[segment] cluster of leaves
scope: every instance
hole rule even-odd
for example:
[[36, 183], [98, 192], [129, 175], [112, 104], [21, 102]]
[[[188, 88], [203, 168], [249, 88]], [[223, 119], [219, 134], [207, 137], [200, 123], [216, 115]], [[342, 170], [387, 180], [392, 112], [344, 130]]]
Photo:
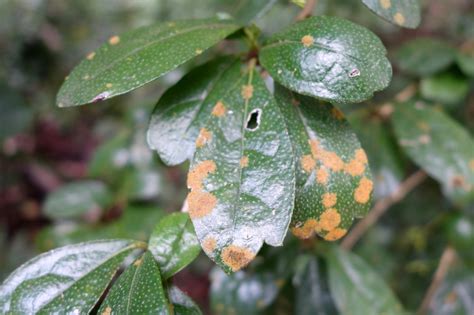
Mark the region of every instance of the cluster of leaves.
[[[378, 197], [393, 194], [404, 175], [397, 154], [392, 155], [395, 145], [385, 125], [388, 116], [400, 146], [411, 160], [440, 183], [451, 206], [472, 216], [474, 200], [474, 143], [467, 130], [430, 102], [441, 102], [451, 111], [467, 97], [474, 59], [472, 46], [463, 47], [459, 51], [443, 43], [427, 39], [417, 40], [402, 47], [396, 57], [400, 70], [420, 79], [420, 88], [409, 86], [410, 96], [395, 97], [396, 102], [380, 107], [367, 106], [345, 117], [346, 104], [363, 102], [388, 86], [393, 74], [382, 42], [366, 28], [340, 18], [322, 16], [305, 19], [260, 43], [258, 28], [246, 25], [271, 7], [274, 1], [253, 1], [231, 19], [214, 18], [161, 23], [111, 37], [105, 45], [90, 54], [67, 78], [58, 95], [58, 106], [66, 107], [101, 101], [133, 90], [163, 75], [202, 53], [224, 39], [248, 42], [251, 52], [219, 57], [194, 68], [162, 96], [152, 114], [147, 134], [148, 144], [168, 166], [191, 161], [187, 183], [189, 191], [184, 207], [190, 214], [172, 214], [160, 220], [148, 242], [121, 239], [89, 242], [63, 247], [41, 255], [17, 269], [0, 288], [0, 309], [4, 312], [37, 313], [61, 312], [140, 313], [200, 314], [198, 308], [186, 295], [165, 281], [196, 258], [201, 248], [231, 277], [216, 268], [212, 273], [211, 307], [217, 313], [259, 313], [277, 308], [300, 314], [330, 313], [336, 310], [343, 314], [402, 314], [402, 306], [384, 281], [360, 258], [333, 245], [319, 244], [309, 251], [291, 243], [285, 251], [266, 247], [262, 250], [263, 262], [256, 261], [246, 272], [238, 271], [254, 260], [263, 245], [281, 246], [289, 230], [298, 238], [307, 239], [316, 234], [329, 241], [338, 240], [346, 234], [355, 218], [363, 217], [369, 211], [373, 189]], [[137, 154], [122, 148], [136, 137], [131, 133], [118, 136], [96, 153], [89, 171], [92, 177], [105, 178], [107, 182], [87, 181], [65, 186], [51, 195], [46, 202], [45, 213], [56, 220], [76, 220], [107, 208], [117, 199], [124, 203], [155, 197], [156, 192], [149, 192], [149, 183], [158, 181], [143, 150]], [[420, 24], [419, 1], [388, 1], [362, 1], [375, 13], [397, 25], [412, 28]], [[451, 243], [464, 250], [473, 244], [473, 225], [469, 218], [462, 217], [453, 222], [452, 239], [463, 237]], [[105, 236], [125, 237], [115, 225], [112, 232], [88, 234], [92, 239]], [[384, 149], [371, 145], [371, 137], [383, 138]], [[125, 262], [128, 266], [116, 281], [111, 280]], [[451, 293], [447, 283], [438, 294], [443, 297]], [[295, 264], [288, 252], [292, 247], [298, 259]], [[157, 220], [142, 212], [139, 216], [153, 222]], [[118, 224], [126, 225], [130, 218], [124, 216]]]

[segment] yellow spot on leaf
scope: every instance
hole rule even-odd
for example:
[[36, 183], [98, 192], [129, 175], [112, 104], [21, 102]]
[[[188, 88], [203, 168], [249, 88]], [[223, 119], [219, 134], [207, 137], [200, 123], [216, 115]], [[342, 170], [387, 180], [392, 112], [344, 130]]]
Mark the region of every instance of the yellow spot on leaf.
[[196, 147], [199, 148], [203, 147], [203, 146], [211, 141], [212, 137], [212, 133], [210, 132], [205, 128], [201, 128], [200, 132], [196, 140]]
[[329, 174], [327, 170], [323, 168], [322, 168], [317, 171], [316, 180], [319, 184], [326, 185], [328, 181], [329, 177]]
[[301, 42], [305, 47], [309, 47], [310, 46], [314, 43], [314, 39], [313, 36], [309, 35], [306, 35], [301, 38]]
[[399, 25], [404, 25], [405, 21], [405, 17], [400, 13], [399, 12], [394, 15], [394, 21]]
[[330, 241], [334, 241], [339, 239], [344, 236], [347, 232], [347, 230], [345, 229], [340, 228], [336, 228], [328, 232], [324, 237], [324, 239]]
[[200, 190], [192, 190], [188, 195], [187, 199], [189, 208], [189, 214], [192, 219], [197, 218], [201, 218], [211, 213], [217, 203], [217, 198], [213, 194]]
[[244, 247], [239, 246], [235, 245], [230, 245], [223, 249], [221, 254], [221, 258], [224, 264], [231, 268], [233, 272], [237, 271], [241, 269], [250, 263], [255, 257], [255, 253]]
[[138, 267], [142, 264], [142, 260], [144, 259], [139, 259], [135, 261], [133, 265], [137, 267]]
[[108, 306], [104, 311], [103, 313], [102, 311], [102, 315], [110, 315], [112, 311], [111, 307]]
[[427, 123], [423, 121], [419, 121], [418, 123], [417, 121], [417, 127], [422, 131], [426, 132], [430, 131], [431, 127], [430, 129], [429, 123], [428, 125]]
[[389, 9], [391, 6], [391, 1], [389, 0], [381, 0], [379, 1], [381, 6], [385, 9]]
[[90, 75], [86, 74], [83, 78], [85, 80], [86, 80], [90, 79]]
[[196, 48], [195, 53], [198, 55], [202, 54], [203, 50], [201, 49], [197, 49]]
[[187, 184], [188, 188], [192, 189], [201, 190], [202, 188], [202, 181], [207, 177], [209, 173], [213, 173], [216, 169], [216, 165], [214, 161], [210, 160], [206, 160], [199, 163], [189, 172], [187, 180]]
[[301, 165], [301, 166], [305, 172], [309, 173], [313, 171], [316, 165], [316, 161], [314, 159], [311, 155], [306, 155], [302, 156], [300, 161]]
[[92, 60], [95, 56], [96, 53], [94, 52], [92, 52], [88, 54], [86, 58], [89, 60]]
[[225, 115], [226, 111], [226, 109], [224, 105], [221, 101], [218, 101], [214, 107], [211, 114], [214, 116], [219, 117], [221, 117]]
[[240, 160], [240, 164], [241, 168], [243, 168], [247, 167], [249, 163], [249, 159], [248, 156], [243, 156]]
[[365, 151], [361, 149], [357, 149], [355, 153], [355, 156], [353, 160], [346, 164], [344, 169], [345, 171], [346, 172], [352, 176], [359, 176], [363, 174], [365, 170], [366, 165], [368, 161]]
[[339, 225], [341, 221], [341, 217], [338, 211], [334, 208], [330, 208], [323, 212], [323, 213], [320, 218], [320, 226], [323, 230], [330, 231], [334, 229]]
[[337, 197], [336, 193], [324, 193], [322, 197], [322, 202], [324, 207], [329, 208], [334, 206], [337, 202]]
[[112, 88], [113, 84], [111, 83], [107, 83], [106, 86], [108, 88]]
[[331, 111], [332, 116], [336, 119], [339, 120], [343, 120], [345, 116], [344, 115], [342, 111], [337, 108], [333, 107]]
[[206, 237], [202, 243], [202, 247], [205, 252], [209, 255], [210, 254], [215, 250], [217, 243], [215, 238], [211, 237]]
[[368, 164], [368, 159], [366, 154], [364, 150], [362, 149], [357, 149], [355, 153], [355, 158], [362, 163]]
[[241, 94], [244, 99], [245, 100], [249, 100], [253, 95], [253, 86], [251, 85], [245, 85], [243, 86], [242, 87]]
[[120, 37], [118, 36], [113, 36], [109, 38], [109, 44], [112, 45], [117, 45], [120, 41]]
[[302, 226], [296, 226], [291, 228], [291, 232], [297, 237], [301, 239], [307, 239], [311, 237], [314, 233], [316, 229], [319, 229], [319, 224], [317, 220], [312, 218], [306, 221]]
[[373, 189], [373, 182], [364, 176], [360, 181], [359, 184], [354, 193], [354, 197], [355, 201], [359, 203], [364, 204], [368, 202]]

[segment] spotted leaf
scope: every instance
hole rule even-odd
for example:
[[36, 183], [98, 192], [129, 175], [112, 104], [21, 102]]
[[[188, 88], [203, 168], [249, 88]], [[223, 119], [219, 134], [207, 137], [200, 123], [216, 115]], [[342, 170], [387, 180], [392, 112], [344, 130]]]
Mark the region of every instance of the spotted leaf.
[[173, 304], [173, 310], [175, 315], [202, 315], [201, 311], [194, 301], [177, 287], [172, 285], [168, 290], [169, 301]]
[[354, 217], [361, 217], [365, 215], [370, 207], [373, 185], [367, 157], [358, 140], [341, 112], [330, 104], [321, 102], [312, 98], [294, 93], [278, 85], [275, 94], [276, 98], [287, 124], [295, 156], [296, 168], [296, 190], [295, 207], [291, 224], [291, 232], [299, 238], [307, 239], [316, 233], [327, 240], [334, 241], [344, 236], [351, 225]]
[[462, 206], [472, 204], [474, 200], [474, 141], [467, 131], [440, 110], [420, 101], [413, 101], [397, 105], [392, 119], [398, 141], [401, 146], [410, 158], [430, 175], [441, 183], [444, 193], [456, 203]]
[[222, 57], [195, 68], [181, 79], [177, 84], [172, 87], [161, 97], [152, 114], [147, 135], [148, 144], [152, 149], [157, 151], [162, 161], [169, 165], [177, 165], [192, 157], [195, 150], [195, 142], [200, 130], [207, 121], [214, 105], [224, 92], [227, 86], [218, 83], [226, 80], [227, 71], [235, 59], [228, 57]]
[[71, 313], [84, 314], [90, 312], [109, 284], [126, 257], [138, 248], [142, 248], [146, 245], [140, 242], [125, 240], [111, 240], [107, 241], [95, 241], [62, 247], [48, 252], [34, 258], [18, 268], [10, 275], [0, 287], [0, 314], [33, 314]]
[[137, 88], [153, 80], [170, 71], [206, 50], [238, 29], [232, 21], [215, 19], [191, 20], [162, 23], [137, 29], [118, 36], [111, 36], [107, 43], [94, 52], [89, 53], [84, 61], [75, 68], [64, 83], [57, 96], [57, 102], [59, 107], [75, 106], [107, 99], [114, 96], [122, 94]]
[[337, 102], [360, 102], [371, 97], [375, 91], [381, 90], [388, 86], [392, 73], [391, 65], [386, 57], [386, 50], [379, 38], [369, 30], [344, 19], [333, 17], [320, 16], [310, 18], [300, 22], [273, 36], [262, 49], [260, 55], [260, 61], [277, 82], [296, 92], [325, 100]]
[[388, 21], [399, 26], [409, 28], [416, 28], [420, 24], [421, 16], [421, 9], [420, 5], [419, 0], [361, 0], [368, 8], [379, 16]]
[[215, 104], [206, 126], [202, 128], [197, 140], [199, 144], [192, 162], [187, 182], [190, 191], [187, 198], [189, 213], [193, 221], [197, 235], [205, 252], [227, 272], [239, 270], [253, 260], [264, 241], [271, 246], [280, 246], [288, 229], [293, 207], [295, 178], [292, 148], [283, 118], [274, 100], [252, 64], [246, 69], [241, 69], [241, 64], [236, 64], [229, 70], [233, 74], [228, 76], [225, 82], [227, 90]]
[[159, 269], [151, 253], [147, 251], [129, 266], [112, 286], [100, 308], [98, 314], [104, 314], [108, 315], [115, 314], [173, 314], [166, 296], [162, 283]]

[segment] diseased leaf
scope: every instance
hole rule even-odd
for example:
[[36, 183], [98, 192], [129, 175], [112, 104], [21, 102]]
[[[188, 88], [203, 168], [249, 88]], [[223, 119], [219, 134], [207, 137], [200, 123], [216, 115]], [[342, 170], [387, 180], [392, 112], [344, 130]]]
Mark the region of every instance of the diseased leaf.
[[217, 268], [212, 270], [210, 277], [211, 279], [211, 291], [210, 295], [211, 307], [215, 314], [242, 314], [251, 315], [260, 314], [276, 299], [279, 289], [277, 282], [273, 274], [265, 272], [250, 274], [240, 271], [231, 275], [227, 275], [221, 270]]
[[261, 17], [271, 9], [273, 5], [278, 1], [276, 0], [238, 0], [240, 1], [233, 1], [236, 2], [235, 7], [232, 11], [237, 21], [244, 25], [246, 25], [251, 22]]
[[164, 280], [178, 272], [194, 260], [200, 252], [199, 242], [196, 237], [192, 224], [187, 213], [173, 213], [162, 219], [155, 228], [149, 240], [149, 248], [159, 265]]
[[341, 111], [331, 105], [306, 96], [296, 94], [280, 86], [276, 86], [275, 94], [279, 107], [285, 118], [296, 160], [296, 190], [295, 207], [291, 223], [291, 231], [295, 236], [305, 239], [316, 233], [327, 240], [334, 241], [344, 236], [351, 225], [354, 217], [363, 217], [370, 208], [373, 185], [367, 157], [358, 140], [345, 119]]
[[402, 307], [386, 283], [361, 259], [357, 256], [351, 253], [336, 247], [332, 248], [327, 256], [329, 273], [329, 284], [331, 293], [339, 312], [343, 315], [376, 315], [385, 314], [396, 315], [403, 314]]
[[272, 37], [260, 51], [260, 61], [274, 79], [286, 87], [296, 92], [329, 101], [342, 103], [360, 102], [369, 98], [377, 91], [381, 90], [388, 86], [392, 75], [391, 65], [386, 57], [386, 50], [379, 38], [369, 30], [350, 21], [335, 17], [317, 16], [297, 23]]
[[388, 21], [399, 26], [409, 28], [416, 28], [420, 24], [421, 18], [421, 9], [420, 5], [419, 0], [361, 0], [368, 8], [379, 16]]
[[201, 53], [238, 29], [238, 26], [229, 21], [212, 18], [161, 23], [136, 29], [118, 36], [111, 36], [107, 43], [96, 51], [89, 54], [86, 59], [73, 70], [59, 91], [57, 98], [57, 103], [59, 107], [75, 106], [107, 99], [133, 90], [161, 76]]
[[463, 101], [466, 97], [469, 91], [469, 82], [461, 75], [457, 75], [450, 72], [438, 74], [429, 77], [423, 78], [420, 83], [420, 91], [423, 98], [440, 103], [447, 106], [451, 105], [455, 105]]
[[34, 258], [18, 268], [10, 275], [0, 287], [0, 311], [3, 315], [7, 313], [20, 314], [83, 313], [88, 313], [94, 306], [99, 299], [125, 258], [131, 254], [133, 250], [145, 247], [144, 243], [127, 240], [109, 240], [105, 241], [97, 241], [62, 247], [45, 253]]
[[160, 275], [160, 271], [151, 253], [147, 250], [143, 255], [127, 268], [114, 284], [108, 293], [97, 314], [164, 314], [174, 314], [171, 310], [164, 291]]
[[219, 83], [227, 81], [229, 67], [236, 61], [232, 57], [221, 57], [198, 67], [192, 70], [187, 74], [176, 84], [164, 93], [155, 108], [151, 117], [147, 137], [150, 148], [157, 151], [162, 161], [168, 165], [177, 165], [192, 157], [195, 150], [195, 142], [200, 130], [207, 121], [213, 107], [221, 95], [225, 93], [227, 86]]
[[170, 301], [173, 305], [174, 315], [201, 315], [202, 313], [201, 311], [194, 301], [177, 287], [172, 285], [168, 290], [168, 294]]
[[253, 260], [263, 243], [275, 246], [281, 245], [286, 234], [292, 211], [294, 196], [294, 165], [292, 149], [283, 118], [273, 98], [267, 90], [258, 73], [254, 70], [252, 62], [248, 69], [241, 70], [241, 64], [236, 64], [230, 69], [231, 73], [223, 83], [228, 87], [214, 107], [208, 122], [201, 130], [196, 142], [197, 148], [188, 176], [187, 182], [190, 192], [187, 198], [189, 213], [193, 221], [197, 235], [206, 254], [227, 272], [239, 270]]
[[441, 111], [420, 101], [413, 101], [405, 103], [398, 104], [392, 117], [393, 122], [398, 141], [407, 154], [416, 164], [441, 183], [444, 193], [455, 202], [460, 205], [467, 205], [473, 202], [474, 198], [474, 141], [467, 131]]
[[58, 219], [78, 217], [94, 209], [103, 209], [109, 206], [112, 201], [112, 197], [111, 193], [108, 189], [102, 182], [89, 180], [84, 180], [66, 184], [48, 195], [47, 199], [44, 206], [44, 212], [49, 218]]
[[431, 38], [418, 38], [403, 44], [396, 52], [396, 62], [399, 68], [407, 73], [419, 76], [428, 76], [447, 68], [454, 60], [456, 52], [450, 45], [445, 42]]

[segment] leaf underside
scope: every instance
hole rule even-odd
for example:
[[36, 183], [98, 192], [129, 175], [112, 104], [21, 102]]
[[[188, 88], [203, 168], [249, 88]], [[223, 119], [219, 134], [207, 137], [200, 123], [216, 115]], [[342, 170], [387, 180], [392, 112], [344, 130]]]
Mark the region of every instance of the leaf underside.
[[403, 27], [408, 28], [416, 28], [420, 24], [421, 18], [421, 9], [420, 5], [419, 0], [361, 0], [368, 8], [379, 16], [393, 24]]

